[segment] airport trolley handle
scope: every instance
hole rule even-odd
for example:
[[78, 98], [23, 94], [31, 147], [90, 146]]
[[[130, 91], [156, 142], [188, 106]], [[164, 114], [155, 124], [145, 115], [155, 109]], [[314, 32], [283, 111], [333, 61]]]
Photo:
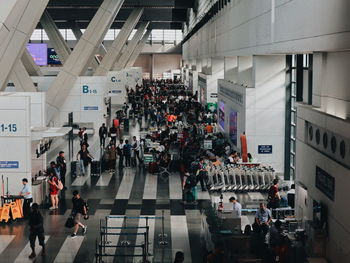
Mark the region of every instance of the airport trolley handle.
[[146, 216], [135, 217], [119, 216], [106, 216], [106, 219], [114, 219], [112, 218], [117, 219], [117, 218], [132, 219], [151, 219], [158, 220], [156, 219], [161, 219], [165, 218], [162, 216], [162, 217]]

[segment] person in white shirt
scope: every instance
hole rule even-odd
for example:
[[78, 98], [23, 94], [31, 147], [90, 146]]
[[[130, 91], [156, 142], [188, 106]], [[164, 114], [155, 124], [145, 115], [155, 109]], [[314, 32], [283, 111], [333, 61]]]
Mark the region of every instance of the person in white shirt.
[[22, 195], [24, 199], [23, 204], [23, 214], [24, 218], [28, 218], [28, 217], [30, 213], [30, 204], [31, 204], [33, 200], [31, 190], [31, 188], [28, 184], [28, 182], [27, 178], [23, 178], [22, 181], [23, 187], [20, 193], [21, 197]]
[[230, 197], [229, 201], [233, 204], [233, 215], [237, 217], [241, 217], [241, 215], [242, 205], [237, 201], [235, 197]]
[[138, 160], [140, 165], [143, 161], [140, 157], [140, 151], [141, 147], [140, 142], [141, 141], [137, 140], [136, 136], [133, 136], [133, 143], [132, 147], [134, 152], [135, 164], [136, 166], [136, 157]]

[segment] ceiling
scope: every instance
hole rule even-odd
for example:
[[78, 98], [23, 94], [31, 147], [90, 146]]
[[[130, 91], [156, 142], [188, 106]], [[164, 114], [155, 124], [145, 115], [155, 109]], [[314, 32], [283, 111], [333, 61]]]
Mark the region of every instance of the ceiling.
[[[139, 21], [151, 21], [149, 28], [152, 29], [182, 29], [183, 23], [186, 22], [188, 9], [193, 8], [196, 0], [124, 0], [124, 4], [116, 17], [114, 22], [111, 27], [114, 29], [120, 29], [132, 11], [133, 8], [138, 7], [145, 7], [144, 12]], [[74, 21], [83, 29], [87, 27], [103, 0], [50, 0], [47, 9], [57, 26], [61, 29], [70, 28], [70, 23]], [[39, 23], [38, 28], [42, 27]]]

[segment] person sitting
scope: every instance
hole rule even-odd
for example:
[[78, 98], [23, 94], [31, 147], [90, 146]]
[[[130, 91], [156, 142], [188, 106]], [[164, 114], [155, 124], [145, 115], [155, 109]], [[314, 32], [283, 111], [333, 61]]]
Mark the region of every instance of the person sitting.
[[263, 234], [263, 236], [267, 236], [266, 235], [269, 230], [269, 226], [272, 220], [272, 216], [271, 212], [266, 206], [264, 203], [260, 203], [260, 206], [256, 213], [255, 218], [255, 223], [259, 226], [260, 230]]

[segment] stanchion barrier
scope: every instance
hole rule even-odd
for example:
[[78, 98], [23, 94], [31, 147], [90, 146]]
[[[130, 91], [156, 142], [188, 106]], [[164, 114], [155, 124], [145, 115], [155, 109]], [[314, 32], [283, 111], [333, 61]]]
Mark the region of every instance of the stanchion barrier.
[[160, 234], [159, 235], [160, 238], [159, 245], [163, 245], [164, 246], [168, 244], [168, 243], [165, 239], [167, 238], [167, 234], [164, 233], [164, 210], [162, 210], [162, 233]]
[[[104, 257], [141, 257], [143, 263], [146, 263], [147, 259], [147, 256], [145, 246], [144, 244], [140, 245], [132, 245], [129, 247], [138, 248], [138, 247], [142, 248], [142, 254], [123, 254], [119, 255], [103, 253], [97, 253], [95, 254], [96, 262], [101, 263], [105, 261], [102, 261], [103, 256]], [[113, 248], [124, 248], [124, 246], [117, 245], [115, 246], [110, 245], [106, 247]], [[100, 246], [99, 244], [98, 246]]]

